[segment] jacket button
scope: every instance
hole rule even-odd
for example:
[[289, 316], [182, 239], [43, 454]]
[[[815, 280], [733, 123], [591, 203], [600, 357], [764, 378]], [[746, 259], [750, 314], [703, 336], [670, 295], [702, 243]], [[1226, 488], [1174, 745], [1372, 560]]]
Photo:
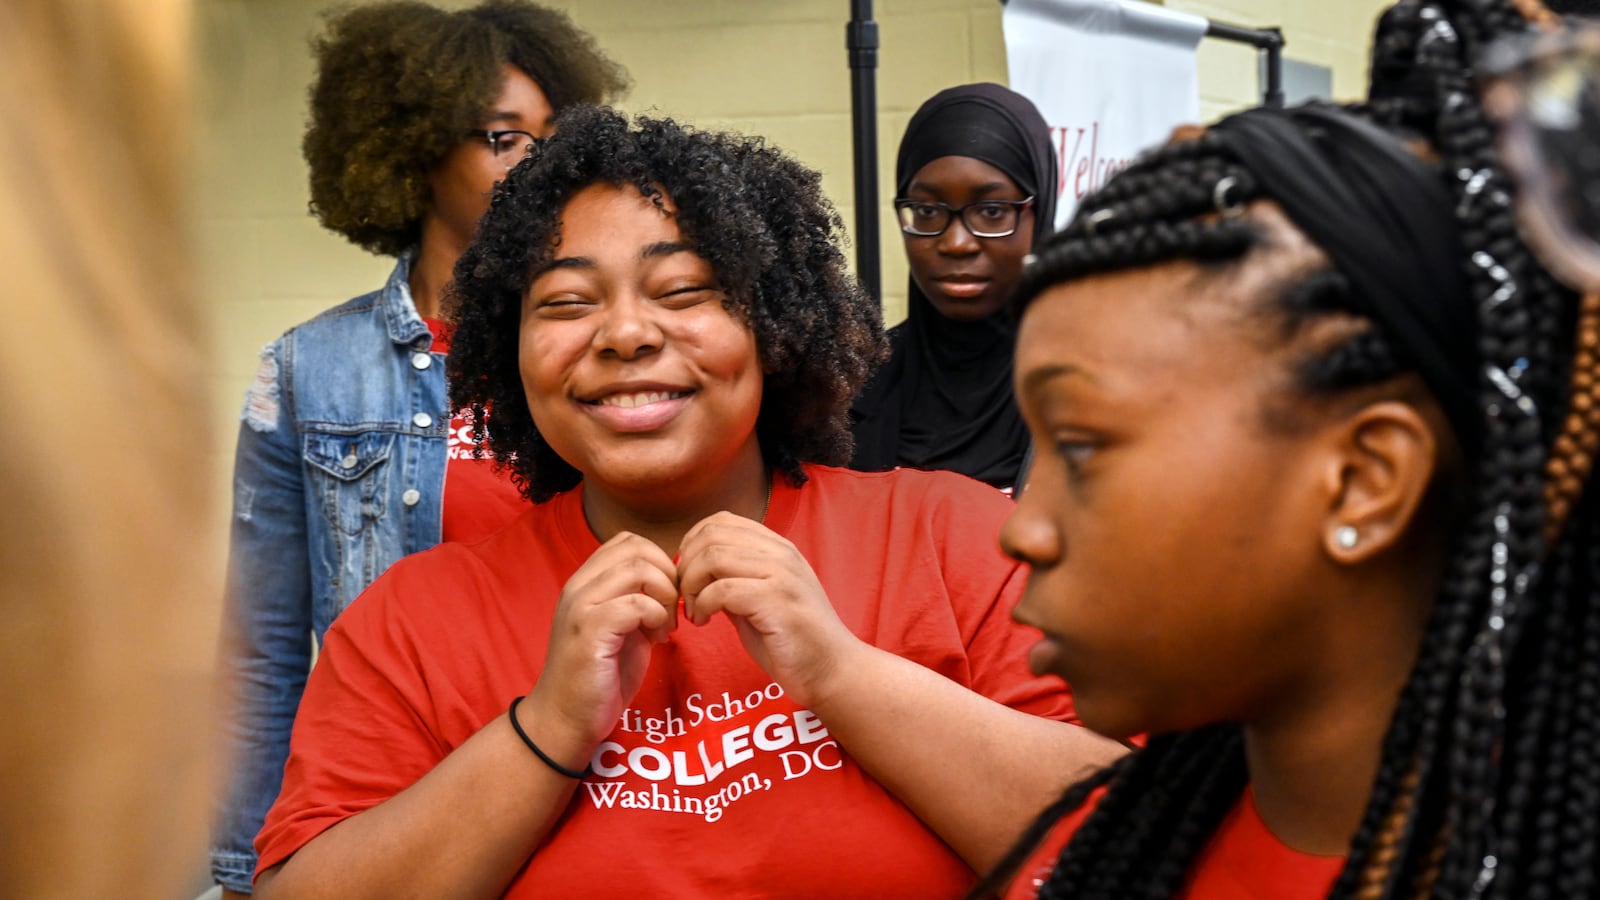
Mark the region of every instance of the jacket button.
[[401, 498], [404, 505], [408, 507], [415, 506], [420, 502], [421, 496], [419, 491], [413, 488], [404, 491]]
[[356, 467], [359, 461], [357, 456], [353, 453], [344, 456], [339, 463], [345, 469], [352, 469]]
[[427, 352], [419, 352], [413, 354], [411, 361], [414, 368], [418, 370], [426, 370], [431, 366], [432, 362], [431, 354]]
[[415, 425], [420, 428], [428, 428], [433, 422], [433, 417], [429, 414], [425, 412], [419, 412], [414, 415], [412, 420]]

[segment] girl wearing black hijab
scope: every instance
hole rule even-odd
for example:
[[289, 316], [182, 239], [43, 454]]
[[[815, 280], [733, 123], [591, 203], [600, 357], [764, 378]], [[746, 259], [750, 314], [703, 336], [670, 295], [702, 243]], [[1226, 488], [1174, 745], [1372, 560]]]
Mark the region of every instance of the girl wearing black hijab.
[[1008, 491], [1021, 484], [1028, 439], [1011, 391], [1014, 334], [1005, 305], [1028, 253], [1049, 233], [1055, 210], [1056, 160], [1046, 123], [1029, 99], [997, 84], [982, 83], [949, 88], [927, 100], [910, 121], [897, 157], [895, 206], [911, 269], [907, 320], [889, 332], [893, 348], [890, 360], [865, 389], [852, 411], [856, 446], [851, 468], [875, 472], [900, 466], [957, 471]]

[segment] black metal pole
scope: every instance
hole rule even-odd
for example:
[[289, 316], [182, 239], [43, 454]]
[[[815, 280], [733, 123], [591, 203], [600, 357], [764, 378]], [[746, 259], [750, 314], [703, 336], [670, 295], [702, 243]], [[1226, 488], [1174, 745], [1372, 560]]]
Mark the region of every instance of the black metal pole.
[[1206, 36], [1255, 46], [1265, 53], [1266, 83], [1263, 95], [1263, 105], [1271, 107], [1282, 107], [1285, 101], [1282, 74], [1282, 50], [1286, 42], [1280, 28], [1253, 29], [1208, 19]]
[[1266, 55], [1267, 83], [1263, 102], [1265, 106], [1280, 108], [1285, 105], [1285, 97], [1283, 89], [1282, 50], [1285, 43], [1279, 28], [1268, 29], [1278, 38], [1265, 48]]
[[857, 270], [860, 281], [873, 298], [881, 301], [881, 274], [879, 254], [879, 222], [877, 178], [876, 71], [879, 42], [877, 24], [873, 19], [872, 0], [851, 0], [851, 19], [847, 27], [846, 43], [851, 71], [853, 152], [854, 164]]

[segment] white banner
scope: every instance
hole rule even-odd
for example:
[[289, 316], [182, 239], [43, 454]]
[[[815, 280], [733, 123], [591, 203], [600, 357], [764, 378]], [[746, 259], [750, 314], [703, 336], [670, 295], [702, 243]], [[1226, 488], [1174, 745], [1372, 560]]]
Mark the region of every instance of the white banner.
[[1081, 199], [1135, 159], [1139, 152], [1165, 141], [1175, 126], [1199, 120], [1199, 101], [1195, 51], [1207, 28], [1207, 19], [1135, 0], [1009, 0], [1002, 16], [1011, 88], [1033, 100], [1051, 128], [1059, 158], [1057, 227], [1071, 219]]

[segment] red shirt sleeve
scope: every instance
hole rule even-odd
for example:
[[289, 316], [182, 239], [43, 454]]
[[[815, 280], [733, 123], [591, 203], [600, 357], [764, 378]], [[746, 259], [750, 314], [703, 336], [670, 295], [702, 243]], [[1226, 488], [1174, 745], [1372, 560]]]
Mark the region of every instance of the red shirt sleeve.
[[423, 679], [414, 660], [416, 644], [403, 616], [394, 615], [394, 601], [408, 592], [434, 597], [445, 579], [431, 579], [426, 572], [436, 570], [442, 548], [400, 561], [360, 595], [328, 631], [296, 717], [282, 789], [254, 843], [260, 858], [255, 875], [281, 862], [332, 825], [376, 805], [416, 782], [450, 752], [433, 729]]
[[988, 486], [965, 478], [948, 484], [931, 505], [928, 523], [943, 559], [941, 563], [951, 597], [966, 598], [955, 610], [971, 669], [972, 689], [1009, 707], [1048, 718], [1079, 724], [1068, 687], [1058, 676], [1034, 676], [1028, 668], [1027, 653], [1042, 637], [1039, 632], [1010, 618], [1026, 583], [1027, 568], [1002, 554], [997, 540], [1002, 525], [1014, 507], [1013, 501]]

